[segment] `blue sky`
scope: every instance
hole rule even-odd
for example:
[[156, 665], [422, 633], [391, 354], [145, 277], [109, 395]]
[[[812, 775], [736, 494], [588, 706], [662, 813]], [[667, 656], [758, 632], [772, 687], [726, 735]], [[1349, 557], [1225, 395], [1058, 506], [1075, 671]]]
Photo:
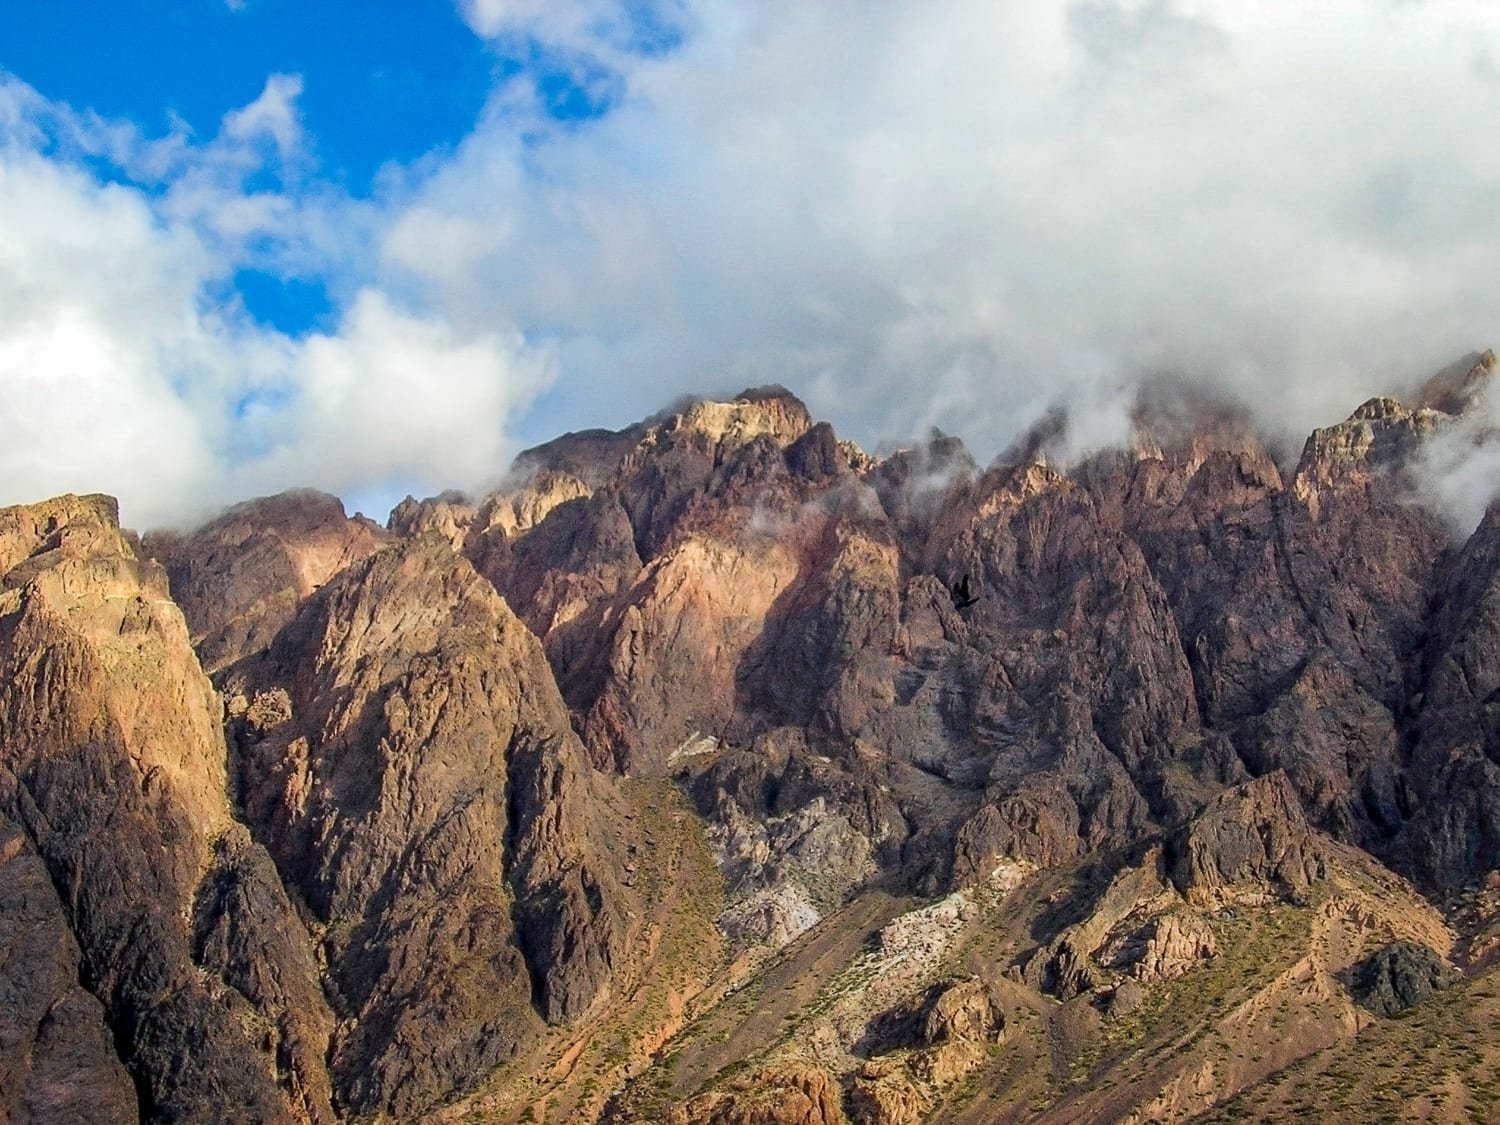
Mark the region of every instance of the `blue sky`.
[[300, 104], [322, 173], [358, 192], [368, 192], [376, 170], [389, 161], [412, 161], [431, 150], [458, 143], [472, 127], [486, 99], [498, 61], [450, 4], [436, 0], [351, 6], [323, 0], [248, 0], [236, 10], [217, 0], [48, 0], [0, 5], [0, 54], [7, 69], [49, 96], [112, 118], [128, 118], [153, 131], [166, 131], [175, 115], [199, 135], [212, 134], [224, 114], [253, 101], [271, 73], [301, 74], [306, 80]]
[[[255, 100], [272, 74], [299, 75], [304, 83], [297, 103], [307, 135], [307, 172], [361, 197], [373, 194], [380, 169], [431, 158], [459, 144], [473, 127], [494, 85], [523, 67], [514, 55], [530, 53], [524, 42], [499, 50], [476, 35], [455, 7], [444, 1], [363, 4], [352, 19], [349, 6], [322, 0], [138, 0], [100, 4], [94, 0], [51, 0], [0, 6], [0, 65], [48, 96], [105, 117], [135, 122], [148, 132], [166, 132], [183, 124], [195, 136], [212, 136], [224, 115]], [[292, 334], [327, 325], [334, 309], [320, 280], [247, 268], [228, 280], [254, 318]], [[592, 108], [567, 75], [542, 69], [541, 78], [559, 120], [584, 115]]]
[[301, 484], [326, 488], [380, 517], [401, 494], [493, 485], [517, 449], [564, 429], [625, 424], [686, 393], [722, 394], [772, 380], [788, 384], [844, 433], [870, 446], [943, 426], [988, 457], [1060, 401], [1070, 423], [1054, 455], [1065, 459], [1124, 440], [1136, 381], [1165, 371], [1244, 402], [1291, 447], [1308, 429], [1497, 337], [1492, 258], [1500, 236], [1500, 161], [1490, 140], [1500, 101], [1500, 14], [1476, 0], [1329, 0], [1312, 7], [1225, 0], [825, 0], [446, 0], [337, 6], [308, 0], [53, 0], [0, 5], [0, 437], [0, 504], [74, 489], [114, 491], [130, 523], [186, 522], [243, 496]]

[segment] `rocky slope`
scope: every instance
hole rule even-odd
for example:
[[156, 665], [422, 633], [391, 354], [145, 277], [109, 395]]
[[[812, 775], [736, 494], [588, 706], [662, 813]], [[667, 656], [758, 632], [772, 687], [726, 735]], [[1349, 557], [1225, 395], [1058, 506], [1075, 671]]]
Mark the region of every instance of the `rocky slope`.
[[1413, 495], [1419, 457], [1486, 389], [1496, 363], [1488, 353], [1446, 371], [1407, 402], [1377, 397], [1308, 439], [1299, 460], [1278, 459], [1234, 409], [1150, 390], [1141, 397], [1133, 446], [1066, 467], [1048, 460], [1057, 419], [985, 469], [945, 436], [878, 459], [843, 441], [780, 387], [678, 406], [621, 432], [567, 435], [523, 455], [493, 495], [405, 501], [382, 529], [307, 491], [248, 502], [194, 531], [131, 536], [104, 497], [69, 497], [0, 512], [0, 981], [0, 1107], [10, 1120], [59, 1120], [85, 1104], [111, 1120], [563, 1120], [767, 1122], [1187, 1119], [1235, 1097], [1236, 1112], [1283, 1112], [1291, 1095], [1365, 1049], [1387, 1059], [1405, 1042], [1387, 1024], [1489, 980], [1500, 924], [1491, 875], [1500, 869], [1500, 513], [1459, 542]]
[[[406, 1118], [473, 1085], [555, 1025], [575, 1024], [607, 1001], [622, 965], [638, 977], [650, 955], [641, 945], [638, 896], [623, 881], [621, 856], [641, 847], [619, 788], [588, 767], [536, 641], [485, 580], [435, 536], [409, 539], [344, 565], [274, 630], [285, 599], [260, 596], [283, 576], [254, 573], [252, 595], [210, 572], [228, 596], [192, 600], [194, 635], [216, 638], [214, 623], [261, 614], [244, 635], [272, 627], [274, 642], [223, 669], [218, 692], [202, 673], [161, 565], [142, 561], [104, 497], [69, 498], [0, 513], [3, 558], [0, 810], [7, 838], [3, 889], [15, 902], [13, 948], [47, 951], [8, 964], [7, 989], [27, 995], [7, 1065], [17, 1084], [6, 1110], [17, 1119], [46, 1120], [48, 1103], [94, 1089], [111, 1100], [106, 1119], [317, 1120], [381, 1112]], [[256, 541], [294, 542], [306, 497], [265, 504]], [[186, 543], [203, 568], [235, 557]]]

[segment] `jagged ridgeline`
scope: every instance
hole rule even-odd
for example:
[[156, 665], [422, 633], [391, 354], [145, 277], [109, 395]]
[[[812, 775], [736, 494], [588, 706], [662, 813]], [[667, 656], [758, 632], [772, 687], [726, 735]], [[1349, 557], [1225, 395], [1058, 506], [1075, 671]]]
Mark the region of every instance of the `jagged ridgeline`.
[[383, 528], [310, 491], [247, 502], [192, 532], [133, 535], [105, 496], [65, 497], [0, 513], [0, 1119], [15, 1121], [555, 1121], [781, 1123], [1425, 1116], [1484, 1119], [1500, 1112], [1500, 608], [1500, 510], [1462, 536], [1415, 498], [1415, 466], [1457, 432], [1496, 367], [1488, 353], [1446, 371], [1409, 402], [1379, 397], [1308, 439], [1298, 462], [1279, 461], [1235, 411], [1142, 399], [1133, 446], [1066, 467], [1048, 463], [1045, 432], [984, 470], [950, 437], [877, 458], [840, 439], [780, 387], [678, 406], [624, 431], [570, 434], [522, 455], [493, 495], [406, 500]]

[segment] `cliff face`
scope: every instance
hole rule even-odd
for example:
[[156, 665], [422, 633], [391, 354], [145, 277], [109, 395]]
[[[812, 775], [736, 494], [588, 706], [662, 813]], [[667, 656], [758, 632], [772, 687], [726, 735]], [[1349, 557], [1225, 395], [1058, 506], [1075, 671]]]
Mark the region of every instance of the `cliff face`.
[[354, 1108], [409, 1114], [518, 1053], [547, 1021], [574, 1020], [608, 994], [611, 969], [628, 951], [632, 901], [620, 884], [615, 850], [628, 833], [607, 785], [588, 768], [536, 641], [484, 579], [434, 535], [404, 541], [349, 568], [307, 602], [264, 654], [235, 667], [225, 680], [243, 807], [322, 932], [327, 986], [346, 1023], [333, 1042], [332, 1066], [344, 1100]]
[[[29, 884], [31, 908], [8, 920], [22, 942], [39, 943], [65, 920], [72, 937], [52, 947], [56, 968], [39, 979], [55, 996], [36, 1013], [38, 1042], [44, 1042], [53, 1011], [70, 1011], [78, 1090], [99, 1089], [123, 1119], [136, 1109], [121, 1082], [121, 1063], [133, 1078], [142, 1111], [153, 1117], [205, 1120], [218, 1111], [264, 1119], [332, 1117], [320, 1052], [298, 1049], [328, 1025], [310, 960], [273, 939], [298, 925], [285, 892], [274, 878], [234, 916], [234, 927], [256, 954], [253, 963], [239, 957], [246, 949], [205, 950], [200, 929], [205, 901], [220, 884], [242, 881], [263, 856], [246, 839], [235, 849], [218, 700], [190, 648], [187, 629], [160, 566], [140, 560], [117, 526], [112, 502], [102, 497], [65, 498], [0, 514], [5, 572], [0, 600], [0, 810], [10, 828], [12, 885]], [[283, 977], [284, 993], [254, 988], [254, 975]], [[117, 1053], [97, 1050], [112, 1036]], [[80, 1003], [79, 982], [94, 998]], [[277, 1082], [297, 1092], [284, 1098]]]
[[342, 504], [335, 497], [312, 491], [296, 491], [238, 505], [190, 534], [155, 532], [143, 540], [143, 552], [161, 562], [168, 575], [174, 598], [182, 608], [204, 668], [211, 673], [266, 645], [294, 614], [299, 603], [345, 567], [389, 542], [390, 536], [368, 520], [346, 519]]
[[[1225, 412], [1142, 417], [1137, 447], [1059, 473], [1023, 450], [982, 475], [949, 438], [876, 464], [806, 420], [798, 404], [764, 391], [723, 408], [732, 426], [700, 407], [614, 435], [560, 439], [530, 456], [531, 476], [476, 509], [533, 513], [486, 572], [541, 639], [594, 761], [633, 773], [682, 772], [702, 811], [717, 823], [756, 822], [755, 839], [818, 800], [847, 823], [879, 866], [930, 890], [963, 885], [1005, 858], [1050, 864], [1180, 822], [1223, 785], [1282, 769], [1315, 823], [1442, 891], [1489, 870], [1494, 850], [1459, 864], [1423, 856], [1486, 838], [1485, 813], [1454, 814], [1430, 777], [1409, 774], [1416, 732], [1452, 721], [1421, 717], [1440, 650], [1454, 629], [1474, 628], [1475, 579], [1488, 530], [1455, 555], [1438, 521], [1411, 499], [1403, 468], [1449, 415], [1378, 398], [1310, 438], [1298, 464], [1283, 471], [1243, 421]], [[462, 548], [477, 558], [476, 514]], [[565, 476], [570, 498], [549, 506]]]
[[[0, 870], [1, 992], [0, 1107], [15, 1120], [52, 1120], [88, 1103], [113, 1118], [317, 1120], [435, 1113], [697, 1120], [926, 1120], [975, 1084], [1063, 1119], [1200, 1112], [1294, 1058], [1222, 1059], [1201, 1047], [1171, 991], [1243, 962], [1234, 1012], [1191, 1016], [1246, 1044], [1295, 1010], [1311, 1051], [1363, 1032], [1373, 1018], [1348, 993], [1358, 959], [1396, 941], [1438, 981], [1495, 927], [1473, 888], [1500, 867], [1500, 521], [1493, 511], [1464, 543], [1411, 498], [1410, 464], [1484, 386], [1494, 362], [1483, 357], [1406, 403], [1379, 397], [1310, 437], [1297, 464], [1280, 464], [1233, 411], [1143, 398], [1134, 445], [1064, 470], [1046, 462], [1042, 432], [984, 471], [949, 437], [878, 460], [847, 444], [780, 387], [679, 406], [622, 432], [568, 435], [521, 456], [507, 485], [487, 497], [407, 500], [382, 530], [315, 492], [247, 502], [196, 531], [131, 537], [105, 497], [70, 497], [0, 512]], [[1109, 1021], [1131, 1020], [1130, 1044], [1181, 1042], [1172, 1066], [1143, 1054], [1116, 1096], [1071, 1085], [1069, 1058], [1111, 1071]], [[1004, 1069], [1031, 1051], [1032, 1011], [1062, 1075], [1039, 1087]], [[1470, 911], [1456, 934], [1417, 892]], [[722, 887], [695, 860], [711, 848]]]

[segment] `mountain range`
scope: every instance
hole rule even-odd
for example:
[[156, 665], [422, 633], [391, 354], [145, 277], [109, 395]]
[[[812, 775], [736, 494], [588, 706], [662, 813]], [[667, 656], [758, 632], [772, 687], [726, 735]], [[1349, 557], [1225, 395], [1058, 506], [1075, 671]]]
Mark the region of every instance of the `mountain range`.
[[841, 439], [782, 387], [680, 403], [625, 430], [571, 433], [522, 454], [489, 495], [406, 499], [383, 527], [310, 490], [244, 502], [192, 531], [127, 531], [107, 495], [71, 496], [0, 510], [0, 1121], [589, 1121], [732, 1125], [1022, 1121], [1494, 1119], [1500, 1103], [1500, 506], [1463, 536], [1419, 500], [1413, 477], [1425, 449], [1467, 423], [1498, 367], [1489, 351], [1450, 367], [1409, 398], [1377, 397], [1280, 455], [1240, 410], [1160, 386], [1140, 396], [1130, 446], [1060, 464], [1044, 424], [986, 468], [944, 434], [879, 457]]

